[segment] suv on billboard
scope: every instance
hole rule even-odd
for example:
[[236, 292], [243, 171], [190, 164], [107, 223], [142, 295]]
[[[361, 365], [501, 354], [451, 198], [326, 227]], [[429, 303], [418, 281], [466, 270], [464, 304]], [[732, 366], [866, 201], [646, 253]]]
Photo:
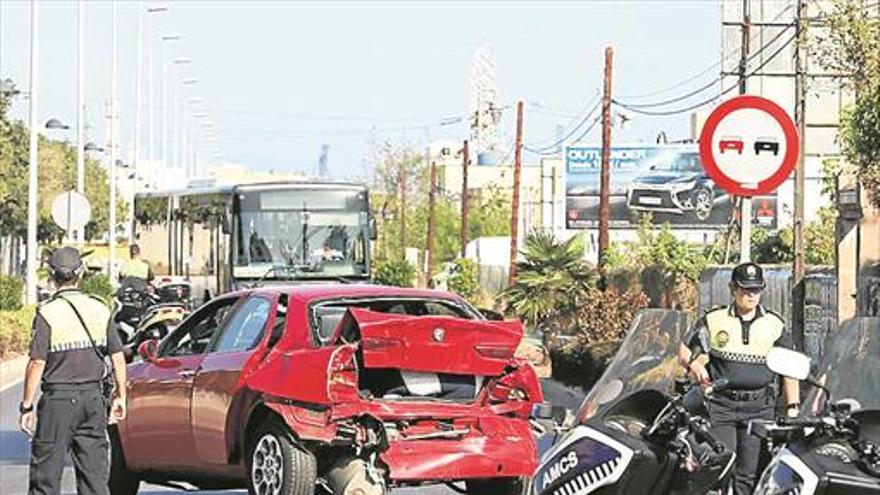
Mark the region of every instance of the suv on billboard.
[[658, 154], [645, 162], [645, 170], [636, 177], [627, 187], [627, 205], [630, 211], [643, 211], [681, 214], [690, 213], [700, 222], [706, 221], [712, 213], [716, 201], [726, 194], [722, 189], [716, 186], [703, 169], [698, 152], [677, 150]]

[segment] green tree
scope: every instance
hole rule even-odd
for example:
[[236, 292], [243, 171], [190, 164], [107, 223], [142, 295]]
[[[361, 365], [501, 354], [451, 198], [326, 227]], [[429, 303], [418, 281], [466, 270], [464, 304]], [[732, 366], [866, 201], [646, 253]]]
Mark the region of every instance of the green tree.
[[584, 244], [581, 236], [574, 236], [566, 240], [558, 241], [552, 233], [543, 231], [533, 231], [526, 236], [521, 258], [517, 263], [517, 282], [505, 290], [501, 297], [507, 301], [508, 310], [513, 312], [531, 326], [544, 333], [548, 337], [570, 329], [576, 319], [577, 308], [582, 304], [590, 289], [596, 286], [598, 279], [597, 271], [584, 261]]
[[841, 121], [841, 141], [844, 154], [849, 164], [855, 167], [858, 175], [873, 203], [880, 206], [880, 18], [869, 14], [868, 6], [862, 0], [835, 0], [834, 10], [829, 17], [829, 28], [826, 35], [816, 37], [814, 49], [826, 70], [846, 76], [843, 80], [856, 94], [855, 103], [844, 112]]

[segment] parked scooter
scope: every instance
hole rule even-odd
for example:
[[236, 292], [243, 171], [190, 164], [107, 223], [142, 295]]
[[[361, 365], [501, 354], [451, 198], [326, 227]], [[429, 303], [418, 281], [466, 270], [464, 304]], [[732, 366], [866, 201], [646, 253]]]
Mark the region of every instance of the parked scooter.
[[[557, 428], [553, 437], [554, 445], [543, 455], [529, 492], [534, 495], [641, 494], [702, 494], [722, 485], [734, 464], [735, 454], [711, 435], [704, 401], [707, 395], [725, 387], [726, 383], [717, 382], [714, 387], [685, 386], [682, 393], [675, 395], [676, 351], [687, 322], [684, 315], [675, 311], [647, 310], [638, 314], [614, 360], [588, 396], [570, 427]], [[557, 408], [537, 406], [535, 417], [542, 419], [555, 416], [557, 421], [565, 415]]]
[[814, 386], [803, 405], [801, 417], [795, 418], [781, 418], [775, 422], [753, 421], [750, 425], [750, 432], [767, 440], [776, 453], [756, 486], [755, 495], [787, 495], [880, 494], [880, 318], [861, 318], [849, 321], [831, 335], [823, 363], [814, 377], [810, 372], [810, 361], [807, 356], [786, 349], [775, 349], [768, 355], [767, 364], [774, 372], [804, 381]]
[[188, 281], [180, 278], [165, 277], [149, 284], [138, 278], [124, 278], [117, 292], [116, 305], [114, 316], [120, 330], [120, 337], [126, 350], [125, 355], [130, 361], [137, 353], [137, 348], [142, 342], [152, 339], [162, 339], [182, 321], [184, 317], [192, 311], [191, 287]]

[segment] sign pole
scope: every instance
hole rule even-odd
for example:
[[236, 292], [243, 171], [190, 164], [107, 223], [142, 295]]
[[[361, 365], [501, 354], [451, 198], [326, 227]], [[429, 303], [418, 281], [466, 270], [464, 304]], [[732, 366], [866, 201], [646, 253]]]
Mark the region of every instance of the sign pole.
[[741, 202], [740, 220], [741, 226], [741, 248], [740, 263], [748, 262], [751, 261], [750, 251], [751, 249], [751, 240], [752, 198], [749, 196], [743, 196]]

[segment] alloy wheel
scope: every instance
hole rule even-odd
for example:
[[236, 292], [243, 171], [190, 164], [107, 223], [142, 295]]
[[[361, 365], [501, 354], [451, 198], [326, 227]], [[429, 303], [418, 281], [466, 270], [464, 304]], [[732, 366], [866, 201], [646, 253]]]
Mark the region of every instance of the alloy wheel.
[[253, 489], [259, 495], [280, 495], [283, 487], [284, 473], [284, 460], [280, 443], [274, 435], [268, 434], [261, 437], [254, 450], [251, 465]]

